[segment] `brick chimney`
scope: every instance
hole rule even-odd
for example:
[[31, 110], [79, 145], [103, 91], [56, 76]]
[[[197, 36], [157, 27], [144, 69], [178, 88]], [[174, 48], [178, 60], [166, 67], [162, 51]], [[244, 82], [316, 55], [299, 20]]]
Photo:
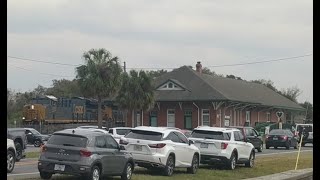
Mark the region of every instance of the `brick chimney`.
[[196, 70], [200, 75], [202, 72], [202, 66], [200, 61], [198, 61], [196, 65]]

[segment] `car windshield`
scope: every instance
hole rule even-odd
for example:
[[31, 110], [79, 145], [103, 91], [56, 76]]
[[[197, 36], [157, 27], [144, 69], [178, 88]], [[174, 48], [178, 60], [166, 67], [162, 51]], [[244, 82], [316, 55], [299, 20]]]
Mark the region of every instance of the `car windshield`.
[[57, 135], [52, 135], [47, 143], [48, 144], [58, 145], [65, 146], [83, 147], [86, 147], [87, 141], [88, 139], [84, 137], [80, 136], [66, 135], [55, 134]]
[[140, 139], [145, 140], [160, 141], [162, 138], [163, 134], [159, 132], [148, 131], [138, 130], [130, 130], [132, 131], [128, 133], [125, 137], [127, 138]]
[[132, 129], [116, 129], [117, 134], [120, 135], [124, 135], [128, 134], [131, 130]]
[[286, 135], [286, 134], [285, 130], [277, 129], [270, 131], [270, 133], [268, 134], [273, 135]]
[[35, 135], [40, 135], [40, 133], [36, 130], [31, 129], [30, 131]]
[[216, 131], [212, 131], [198, 130], [194, 130], [191, 135], [191, 137], [195, 138], [210, 139], [223, 140], [225, 139], [223, 133], [223, 132]]

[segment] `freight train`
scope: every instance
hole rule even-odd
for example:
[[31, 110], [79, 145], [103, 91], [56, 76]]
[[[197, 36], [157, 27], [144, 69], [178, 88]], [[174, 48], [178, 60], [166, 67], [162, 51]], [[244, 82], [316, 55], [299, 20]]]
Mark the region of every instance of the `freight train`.
[[[80, 97], [75, 97], [67, 98], [63, 97], [55, 98], [57, 97], [46, 95], [48, 96], [44, 96], [33, 98], [30, 103], [23, 107], [23, 115], [22, 119], [24, 124], [37, 124], [41, 123], [50, 124], [60, 124], [81, 123], [96, 124], [98, 115], [97, 112], [97, 100]], [[103, 117], [103, 124], [109, 127], [120, 126], [124, 126], [123, 116], [121, 111], [109, 101], [104, 101], [102, 105]]]

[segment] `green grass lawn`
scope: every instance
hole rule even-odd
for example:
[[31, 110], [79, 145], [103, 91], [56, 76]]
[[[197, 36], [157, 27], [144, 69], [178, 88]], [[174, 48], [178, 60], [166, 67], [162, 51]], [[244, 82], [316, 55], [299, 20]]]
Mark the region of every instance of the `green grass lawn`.
[[[295, 153], [288, 154], [284, 154], [278, 155], [257, 157], [255, 163], [255, 168], [249, 168], [238, 166], [234, 171], [218, 169], [213, 168], [209, 166], [202, 166], [196, 174], [187, 174], [185, 169], [177, 169], [172, 177], [161, 176], [160, 172], [153, 171], [149, 171], [143, 168], [134, 170], [133, 180], [182, 180], [199, 180], [213, 179], [217, 180], [221, 179], [226, 180], [230, 180], [250, 178], [272, 174], [286, 171], [290, 170], [294, 170], [295, 167], [297, 154]], [[298, 169], [311, 168], [313, 167], [313, 156], [312, 152], [304, 152], [300, 154], [300, 158], [298, 166]], [[67, 179], [69, 180], [76, 179], [76, 177], [70, 176], [56, 176], [51, 179]], [[120, 179], [119, 177], [111, 178], [112, 179]]]
[[26, 152], [26, 158], [39, 158], [40, 152]]

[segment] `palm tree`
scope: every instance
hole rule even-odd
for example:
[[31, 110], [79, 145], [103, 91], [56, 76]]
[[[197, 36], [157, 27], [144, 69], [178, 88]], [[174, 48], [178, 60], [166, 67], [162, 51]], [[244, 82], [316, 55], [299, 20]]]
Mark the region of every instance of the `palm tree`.
[[98, 127], [101, 128], [102, 126], [102, 113], [101, 108], [102, 104], [102, 100], [106, 98], [110, 98], [117, 93], [120, 87], [121, 83], [121, 76], [122, 70], [117, 57], [112, 57], [110, 52], [104, 49], [92, 49], [89, 51], [84, 53], [83, 56], [86, 65], [82, 65], [76, 68], [77, 75], [76, 78], [78, 82], [83, 95], [87, 97], [96, 98], [98, 102]]
[[130, 70], [130, 75], [126, 73], [123, 74], [122, 79], [122, 85], [119, 92], [117, 97], [117, 101], [121, 108], [124, 109], [128, 110], [132, 112], [132, 122], [134, 122], [133, 126], [137, 125], [136, 124], [136, 116], [134, 116], [136, 110], [140, 110], [142, 111], [151, 109], [154, 105], [154, 94], [153, 90], [154, 90], [152, 83], [152, 77], [147, 73], [143, 71], [138, 72], [134, 70], [132, 70], [131, 72]]

